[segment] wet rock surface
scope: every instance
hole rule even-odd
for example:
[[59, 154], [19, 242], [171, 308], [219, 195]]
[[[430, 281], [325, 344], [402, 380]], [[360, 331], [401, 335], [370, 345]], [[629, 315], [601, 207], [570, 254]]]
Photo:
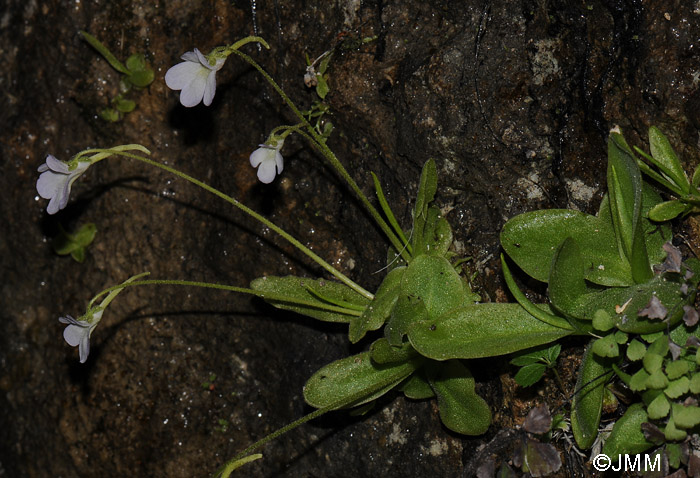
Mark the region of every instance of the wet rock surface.
[[[329, 71], [331, 119], [336, 129], [329, 143], [367, 194], [373, 193], [369, 171], [376, 172], [399, 219], [407, 224], [421, 166], [429, 157], [437, 159], [440, 185], [438, 201], [449, 213], [460, 253], [473, 256], [476, 287], [486, 300], [507, 299], [500, 277], [498, 233], [506, 219], [523, 211], [546, 207], [573, 207], [593, 213], [605, 189], [605, 140], [610, 126], [620, 124], [631, 144], [644, 145], [648, 126], [657, 125], [668, 135], [688, 169], [697, 164], [700, 11], [690, 2], [428, 2], [416, 1], [258, 2], [254, 15], [249, 2], [44, 1], [8, 1], [0, 10], [0, 81], [5, 96], [0, 121], [2, 239], [0, 243], [2, 274], [0, 330], [0, 471], [7, 476], [158, 476], [180, 477], [207, 476], [224, 461], [260, 437], [310, 411], [300, 394], [305, 380], [322, 365], [363, 348], [347, 346], [346, 329], [277, 311], [256, 300], [218, 291], [150, 286], [126, 291], [111, 305], [94, 334], [88, 363], [80, 364], [76, 352], [64, 343], [58, 315], [80, 315], [95, 292], [146, 270], [154, 278], [199, 280], [245, 286], [259, 275], [322, 275], [317, 267], [285, 242], [223, 202], [166, 173], [126, 159], [111, 159], [94, 166], [75, 184], [69, 206], [54, 217], [45, 214], [46, 201], [36, 199], [36, 170], [49, 152], [64, 160], [86, 148], [140, 142], [153, 151], [153, 158], [210, 183], [271, 218], [370, 290], [380, 282], [387, 244], [342, 181], [297, 137], [285, 143], [285, 172], [271, 186], [259, 185], [247, 157], [275, 126], [294, 121], [278, 97], [252, 69], [232, 56], [217, 76], [218, 87], [212, 107], [183, 108], [162, 81], [166, 70], [188, 49], [207, 50], [256, 32], [271, 42], [270, 52], [246, 47], [301, 107], [309, 107], [315, 95], [304, 86], [305, 53], [314, 58], [335, 47]], [[463, 438], [442, 428], [434, 404], [389, 397], [367, 416], [356, 418], [336, 412], [290, 433], [264, 449], [265, 459], [245, 469], [244, 476], [473, 476], [480, 448], [502, 429], [517, 426], [535, 403], [561, 404], [543, 384], [540, 393], [513, 388], [505, 361], [489, 360], [476, 364], [478, 387], [493, 409], [495, 422], [485, 437]], [[144, 52], [155, 71], [155, 83], [134, 96], [138, 108], [116, 124], [96, 117], [118, 92], [118, 74], [78, 36], [79, 28], [93, 33], [123, 61], [131, 53]], [[92, 221], [99, 231], [83, 265], [53, 253], [50, 242], [62, 226], [69, 231]], [[561, 445], [564, 469], [585, 475], [590, 469]], [[577, 342], [566, 355], [575, 371]]]

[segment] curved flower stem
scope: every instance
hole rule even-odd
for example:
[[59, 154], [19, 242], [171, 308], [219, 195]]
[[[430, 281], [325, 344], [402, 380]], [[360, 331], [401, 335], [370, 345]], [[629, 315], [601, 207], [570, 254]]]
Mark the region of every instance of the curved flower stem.
[[404, 246], [376, 209], [372, 205], [356, 183], [332, 151], [325, 143], [323, 139], [314, 129], [291, 100], [269, 74], [256, 62], [249, 56], [237, 50], [232, 51], [256, 69], [275, 90], [307, 129], [309, 132], [309, 136], [313, 139], [312, 143], [325, 157], [352, 189], [375, 221], [397, 251], [401, 251], [401, 256], [408, 262], [411, 258]]
[[207, 184], [173, 168], [144, 157], [131, 153], [106, 149], [92, 149], [85, 153], [110, 153], [116, 155], [134, 159], [164, 170], [194, 184], [226, 201], [265, 225], [277, 233], [343, 283], [370, 300], [374, 298], [373, 294], [369, 292], [353, 281], [329, 264], [303, 244], [288, 233], [263, 216], [243, 204], [234, 198], [212, 187]]
[[301, 418], [277, 430], [251, 445], [224, 464], [214, 476], [217, 478], [228, 478], [230, 474], [229, 465], [237, 461], [271, 441], [309, 421], [319, 417], [330, 411], [343, 408], [368, 397], [377, 392], [389, 386], [393, 383], [397, 383], [407, 378], [415, 370], [411, 370], [397, 380], [396, 377], [388, 377], [383, 381], [375, 383], [370, 387], [359, 391], [346, 397], [308, 414]]
[[[271, 301], [277, 301], [304, 306], [312, 307], [318, 309], [339, 313], [346, 315], [359, 316], [363, 313], [357, 310], [347, 308], [330, 304], [325, 304], [314, 301], [307, 301], [299, 299], [293, 299], [287, 296], [273, 293], [257, 291], [253, 289], [198, 281], [176, 280], [162, 280], [155, 279], [151, 280], [146, 280], [126, 282], [107, 288], [99, 293], [92, 299], [88, 308], [97, 300], [101, 297], [107, 294], [113, 295], [126, 288], [135, 286], [152, 285], [173, 285], [205, 288], [222, 290], [253, 295]], [[140, 277], [146, 274], [142, 274], [135, 277]]]

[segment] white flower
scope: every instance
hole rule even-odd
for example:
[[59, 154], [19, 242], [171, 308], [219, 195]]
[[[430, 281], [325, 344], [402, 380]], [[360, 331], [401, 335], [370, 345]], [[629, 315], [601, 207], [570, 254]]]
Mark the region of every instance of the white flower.
[[216, 86], [216, 80], [215, 75], [218, 70], [222, 68], [226, 58], [217, 58], [215, 64], [211, 65], [208, 60], [196, 47], [193, 51], [184, 53], [181, 58], [185, 61], [172, 67], [166, 72], [165, 79], [166, 85], [173, 90], [181, 90], [180, 99], [181, 104], [186, 107], [192, 107], [196, 105], [201, 101], [207, 106], [211, 105], [215, 94]]
[[88, 161], [78, 161], [76, 167], [71, 170], [69, 165], [59, 160], [52, 155], [48, 155], [44, 164], [40, 165], [38, 170], [41, 174], [36, 184], [37, 191], [42, 198], [46, 199], [50, 199], [47, 209], [48, 214], [54, 214], [65, 207], [68, 201], [72, 184], [92, 163]]
[[66, 342], [71, 346], [79, 346], [80, 363], [84, 363], [87, 359], [90, 349], [90, 335], [101, 319], [104, 309], [99, 309], [95, 312], [86, 314], [83, 318], [90, 314], [90, 320], [77, 320], [70, 316], [60, 317], [59, 322], [69, 325], [65, 329], [63, 335]]
[[265, 184], [269, 184], [274, 180], [275, 176], [283, 171], [283, 158], [280, 152], [284, 142], [284, 139], [274, 139], [268, 142], [276, 141], [276, 145], [261, 144], [259, 148], [254, 151], [250, 156], [250, 163], [254, 168], [258, 168], [257, 175], [259, 180]]

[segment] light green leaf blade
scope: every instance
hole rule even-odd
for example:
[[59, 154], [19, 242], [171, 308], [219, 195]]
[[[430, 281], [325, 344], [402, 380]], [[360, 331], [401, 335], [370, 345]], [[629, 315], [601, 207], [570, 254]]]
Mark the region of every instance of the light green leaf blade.
[[[266, 292], [288, 298], [289, 302], [278, 299], [265, 299], [272, 305], [278, 308], [293, 311], [323, 321], [348, 323], [356, 320], [359, 313], [349, 314], [326, 310], [322, 306], [331, 304], [321, 299], [308, 288], [310, 288], [333, 300], [346, 302], [358, 308], [365, 308], [370, 301], [344, 284], [321, 279], [313, 279], [290, 276], [280, 277], [268, 276], [252, 280], [251, 285], [252, 289], [262, 293]], [[296, 299], [318, 305], [319, 306], [295, 304]]]
[[307, 382], [304, 387], [304, 398], [308, 404], [317, 408], [323, 408], [343, 401], [343, 397], [363, 396], [346, 407], [353, 407], [366, 403], [377, 398], [390, 390], [414, 372], [422, 361], [416, 360], [382, 366], [375, 364], [371, 359], [368, 351], [357, 355], [346, 357], [331, 363], [318, 370]]
[[455, 432], [466, 435], [479, 435], [485, 433], [491, 423], [491, 412], [487, 403], [475, 391], [475, 381], [469, 369], [461, 362], [456, 359], [443, 364], [432, 364], [427, 370], [429, 382], [437, 397], [440, 417], [446, 427]]
[[576, 385], [576, 392], [572, 400], [571, 413], [571, 427], [576, 442], [581, 449], [587, 449], [592, 446], [598, 434], [598, 428], [602, 412], [604, 386], [612, 371], [600, 358], [592, 352], [592, 346], [590, 343], [584, 354]]
[[641, 427], [642, 423], [650, 421], [642, 403], [635, 403], [630, 406], [622, 417], [616, 422], [610, 435], [604, 444], [602, 453], [610, 457], [618, 457], [618, 455], [631, 454], [638, 454], [643, 452], [653, 446], [653, 443], [647, 441], [643, 434]]
[[649, 141], [650, 149], [654, 162], [665, 175], [678, 187], [687, 195], [690, 190], [690, 183], [679, 160], [668, 139], [657, 127], [653, 126], [649, 128]]
[[[408, 330], [408, 338], [413, 346], [421, 355], [437, 360], [444, 360], [457, 358], [468, 359], [503, 355], [555, 341], [572, 333], [572, 330], [564, 329], [547, 324], [535, 318], [519, 305], [510, 303], [484, 303], [465, 306], [447, 313], [437, 319], [429, 319], [415, 323]], [[549, 307], [541, 306], [544, 310], [549, 311]]]

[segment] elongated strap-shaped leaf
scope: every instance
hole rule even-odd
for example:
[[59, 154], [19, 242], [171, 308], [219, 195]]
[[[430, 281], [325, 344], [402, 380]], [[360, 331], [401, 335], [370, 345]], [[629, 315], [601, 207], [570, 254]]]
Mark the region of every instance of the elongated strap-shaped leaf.
[[430, 159], [425, 164], [421, 173], [419, 189], [414, 210], [413, 224], [412, 249], [415, 256], [425, 250], [424, 233], [425, 225], [428, 215], [429, 205], [434, 199], [437, 188], [437, 172], [434, 160]]
[[651, 154], [654, 160], [654, 164], [679, 188], [687, 195], [690, 191], [690, 183], [676, 154], [666, 136], [656, 127], [653, 126], [649, 128], [649, 142]]
[[630, 406], [622, 417], [616, 422], [610, 435], [606, 441], [603, 447], [602, 453], [616, 460], [618, 456], [628, 454], [630, 455], [642, 453], [653, 446], [653, 443], [646, 440], [641, 427], [642, 423], [648, 422], [649, 418], [642, 403], [635, 403]]
[[[275, 294], [275, 299], [266, 299], [270, 304], [278, 308], [293, 311], [323, 321], [348, 323], [358, 319], [359, 311], [368, 305], [370, 301], [344, 284], [321, 279], [311, 279], [292, 276], [280, 277], [269, 276], [255, 279], [251, 283], [251, 288], [260, 292], [267, 292]], [[354, 305], [357, 310], [349, 309], [344, 313], [342, 307], [338, 307], [333, 301], [340, 301]], [[294, 302], [300, 300], [312, 305], [299, 305]], [[280, 300], [279, 296], [288, 297], [288, 301]], [[321, 299], [326, 296], [331, 302]]]
[[583, 361], [579, 372], [574, 395], [572, 399], [571, 418], [572, 431], [577, 444], [582, 449], [590, 448], [598, 435], [598, 429], [602, 412], [604, 386], [612, 373], [612, 369], [603, 363], [601, 359], [592, 352], [592, 347], [590, 342], [584, 354]]
[[451, 430], [464, 435], [479, 435], [485, 433], [491, 423], [491, 412], [487, 403], [475, 391], [475, 382], [470, 370], [460, 361], [454, 359], [442, 364], [427, 364], [426, 371], [429, 382], [437, 397], [440, 417], [444, 425]]
[[642, 225], [642, 185], [641, 174], [634, 155], [621, 134], [617, 133], [610, 133], [608, 144], [608, 189], [613, 226], [620, 251], [629, 262], [633, 279], [637, 284], [646, 281], [653, 275], [647, 254]]
[[374, 298], [367, 306], [359, 319], [350, 322], [349, 331], [349, 338], [352, 343], [355, 343], [362, 339], [368, 331], [379, 329], [389, 317], [399, 297], [401, 279], [406, 269], [405, 265], [391, 270], [385, 278], [376, 293]]
[[[466, 359], [488, 357], [508, 354], [521, 350], [555, 341], [574, 332], [570, 329], [565, 329], [553, 326], [536, 319], [518, 304], [508, 303], [484, 303], [468, 305], [451, 311], [436, 319], [430, 319], [415, 323], [409, 328], [407, 336], [414, 348], [423, 356], [437, 360], [443, 360], [459, 358]], [[541, 306], [544, 310], [548, 310], [548, 306]]]
[[304, 387], [304, 398], [308, 404], [317, 408], [322, 408], [342, 401], [343, 397], [352, 397], [360, 395], [366, 390], [366, 396], [346, 406], [354, 407], [368, 402], [377, 398], [390, 390], [413, 373], [423, 362], [421, 358], [408, 361], [383, 365], [377, 365], [371, 360], [369, 351], [357, 355], [346, 357], [331, 363], [318, 370], [307, 382]]

